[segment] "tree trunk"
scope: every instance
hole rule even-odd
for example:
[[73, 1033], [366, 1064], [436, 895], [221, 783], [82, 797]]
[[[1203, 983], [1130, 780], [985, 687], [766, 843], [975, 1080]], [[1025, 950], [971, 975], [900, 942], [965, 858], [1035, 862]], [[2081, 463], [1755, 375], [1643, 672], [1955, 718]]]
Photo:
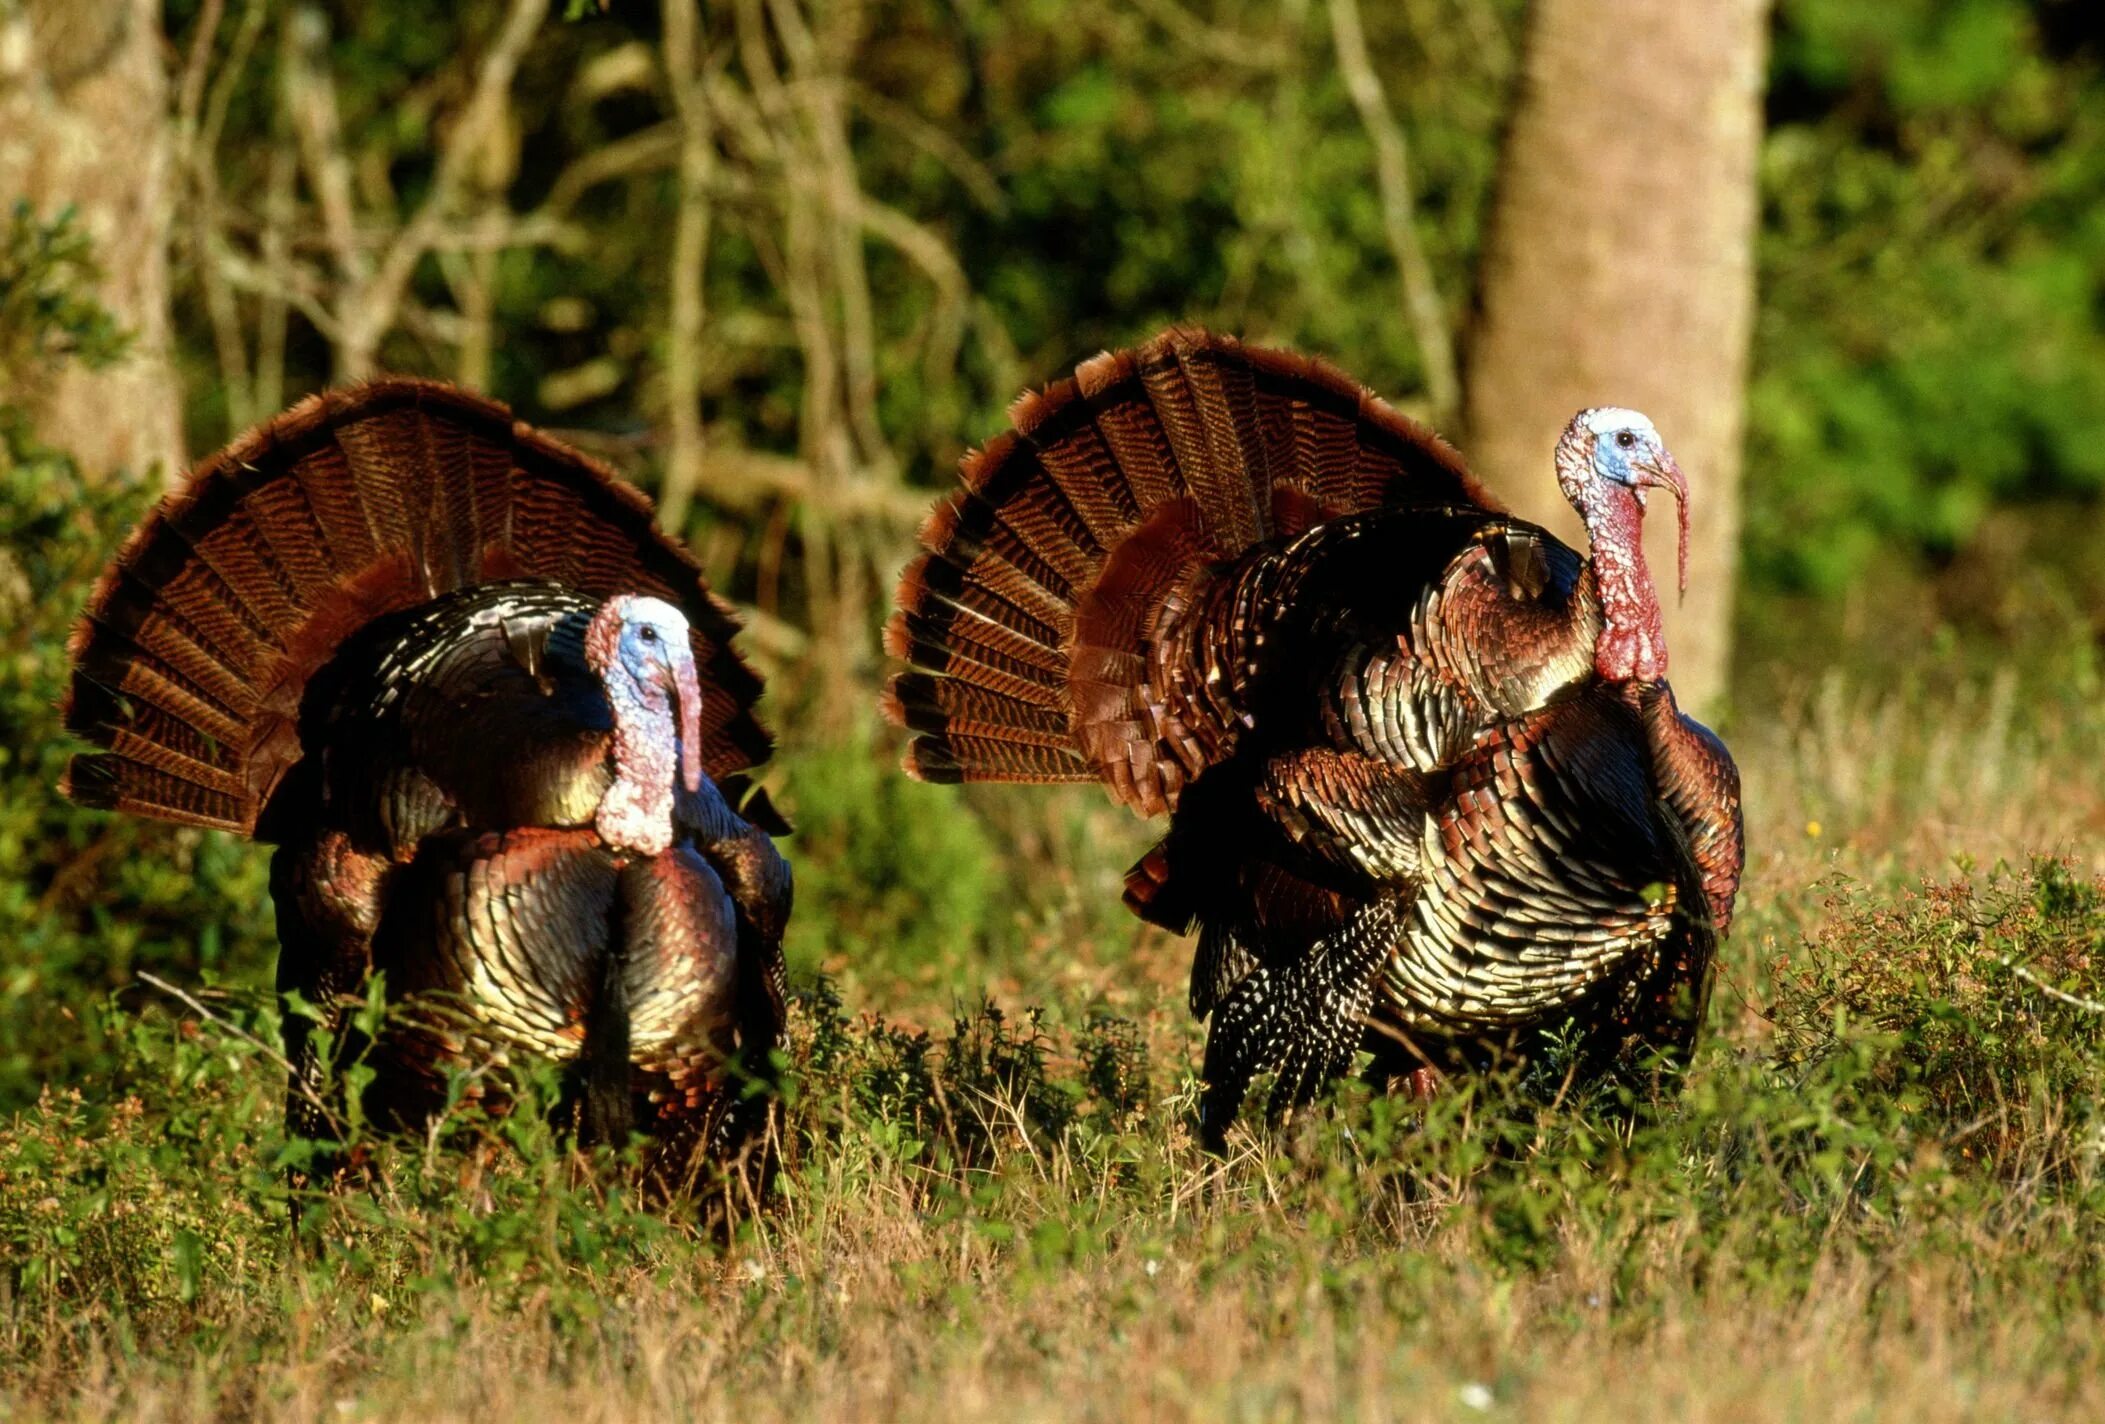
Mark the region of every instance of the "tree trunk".
[[[1682, 607], [1665, 598], [1673, 686], [1685, 707], [1715, 709], [1724, 695], [1729, 661], [1747, 353], [1752, 322], [1756, 173], [1768, 0], [1535, 0], [1517, 111], [1505, 142], [1465, 380], [1466, 448], [1476, 472], [1522, 516], [1542, 521], [1573, 542], [1584, 536], [1557, 490], [1551, 457], [1554, 441], [1574, 411], [1594, 404], [1633, 407], [1651, 416], [1688, 476], [1692, 497], [1691, 587]], [[1673, 586], [1674, 519], [1657, 500], [1647, 538], [1650, 563], [1663, 592]]]
[[171, 361], [167, 248], [170, 201], [169, 117], [158, 0], [22, 0], [0, 7], [0, 203], [25, 199], [44, 220], [70, 205], [76, 209], [103, 276], [96, 295], [132, 338], [126, 357], [101, 371], [70, 365], [41, 380], [19, 372], [39, 437], [73, 454], [92, 475], [123, 470], [143, 479], [157, 469], [170, 479], [183, 470], [180, 393]]

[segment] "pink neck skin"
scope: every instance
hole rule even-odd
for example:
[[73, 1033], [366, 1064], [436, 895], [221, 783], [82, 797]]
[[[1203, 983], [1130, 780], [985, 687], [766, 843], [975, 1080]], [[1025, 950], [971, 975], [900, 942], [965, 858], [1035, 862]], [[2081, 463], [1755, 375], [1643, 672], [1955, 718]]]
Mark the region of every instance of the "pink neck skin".
[[1598, 477], [1576, 442], [1568, 439], [1558, 447], [1559, 481], [1586, 526], [1591, 546], [1591, 563], [1605, 620], [1596, 644], [1595, 669], [1607, 681], [1659, 681], [1667, 675], [1668, 658], [1660, 604], [1642, 551], [1643, 506], [1633, 488]]
[[680, 751], [671, 696], [665, 686], [637, 679], [622, 663], [617, 650], [624, 615], [616, 600], [599, 610], [588, 628], [585, 640], [586, 660], [603, 684], [612, 710], [614, 780], [600, 803], [594, 826], [608, 847], [650, 856], [664, 853], [673, 843], [674, 780], [680, 768]]

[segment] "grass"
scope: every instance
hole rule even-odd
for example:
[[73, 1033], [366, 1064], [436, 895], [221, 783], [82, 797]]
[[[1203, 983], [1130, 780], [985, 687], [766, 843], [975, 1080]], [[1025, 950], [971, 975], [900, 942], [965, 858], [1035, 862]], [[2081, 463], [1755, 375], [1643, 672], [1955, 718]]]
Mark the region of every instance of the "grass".
[[212, 1020], [154, 1001], [105, 1010], [118, 1067], [74, 1089], [56, 1088], [0, 1130], [0, 1413], [17, 1418], [699, 1417], [1190, 1418], [2105, 1418], [2105, 782], [2105, 727], [2088, 648], [2030, 662], [2039, 683], [1925, 676], [1872, 692], [1839, 676], [1769, 698], [1775, 710], [1730, 728], [1746, 777], [1753, 855], [1705, 1050], [1678, 1091], [1638, 1099], [1564, 1083], [1555, 1072], [1457, 1086], [1423, 1107], [1343, 1091], [1333, 1110], [1241, 1141], [1225, 1163], [1198, 1152], [1189, 1121], [1199, 1031], [1181, 1007], [1185, 944], [1120, 920], [1115, 884], [1146, 831], [1087, 795], [986, 794], [951, 828], [949, 793], [887, 789], [875, 747], [789, 760], [785, 790], [808, 827], [796, 1076], [779, 1202], [725, 1241], [642, 1207], [609, 1172], [582, 1171], [532, 1119], [454, 1123], [440, 1141], [384, 1147], [375, 1185], [309, 1212], [321, 1252], [293, 1247], [286, 1218], [268, 1004], [254, 989], [214, 994]]
[[[1830, 635], [1780, 615], [1750, 628], [1745, 714], [1725, 727], [1746, 774], [1752, 857], [1704, 1052], [1674, 1092], [1633, 1097], [1566, 1083], [1556, 1072], [1456, 1085], [1421, 1107], [1344, 1090], [1332, 1110], [1238, 1141], [1225, 1162], [1197, 1151], [1190, 1122], [1199, 1031], [1181, 1007], [1189, 946], [1122, 915], [1119, 878], [1148, 832], [1094, 793], [954, 792], [905, 784], [886, 744], [852, 743], [786, 755], [777, 786], [801, 823], [793, 959], [802, 985], [779, 1193], [769, 1213], [723, 1238], [637, 1202], [606, 1163], [577, 1163], [530, 1112], [375, 1148], [372, 1189], [309, 1202], [296, 1236], [284, 1180], [261, 857], [232, 840], [83, 813], [59, 804], [61, 646], [83, 590], [146, 495], [92, 484], [0, 409], [0, 1110], [0, 1275], [0, 1419], [631, 1418], [1257, 1419], [1288, 1418], [2105, 1418], [2105, 779], [2105, 699], [2090, 581], [2040, 583], [2034, 554], [2006, 558], [1941, 609], [1909, 587], [1857, 593]], [[64, 303], [0, 319], [7, 342], [58, 337], [88, 356], [114, 339], [92, 304]], [[45, 293], [81, 253], [18, 219], [0, 276]], [[1870, 640], [1875, 623], [1891, 645], [1802, 686], [1775, 672]], [[2013, 630], [2067, 621], [2059, 643], [2011, 648]], [[205, 1011], [141, 986], [149, 973], [194, 991]], [[1987, 637], [1953, 639], [1958, 614], [1994, 616]], [[2037, 550], [2096, 552], [2048, 524]]]

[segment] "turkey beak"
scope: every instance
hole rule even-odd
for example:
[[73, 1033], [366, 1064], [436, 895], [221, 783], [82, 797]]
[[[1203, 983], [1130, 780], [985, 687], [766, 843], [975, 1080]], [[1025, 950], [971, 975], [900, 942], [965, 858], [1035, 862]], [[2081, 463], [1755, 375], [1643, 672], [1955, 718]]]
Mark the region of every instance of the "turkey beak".
[[1686, 480], [1671, 453], [1660, 449], [1657, 458], [1639, 465], [1641, 487], [1666, 488], [1676, 498], [1678, 519], [1678, 593], [1685, 598], [1687, 583], [1690, 531]]
[[679, 726], [681, 779], [689, 793], [698, 793], [702, 774], [702, 743], [701, 718], [703, 701], [692, 651], [686, 649], [686, 655], [678, 658], [673, 667], [673, 687]]

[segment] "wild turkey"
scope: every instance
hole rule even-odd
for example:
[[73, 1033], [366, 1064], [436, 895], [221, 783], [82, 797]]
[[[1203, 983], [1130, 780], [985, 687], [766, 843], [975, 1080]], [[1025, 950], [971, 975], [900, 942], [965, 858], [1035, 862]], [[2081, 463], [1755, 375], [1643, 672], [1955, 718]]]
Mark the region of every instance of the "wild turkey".
[[891, 681], [887, 715], [916, 733], [904, 764], [924, 781], [1097, 782], [1142, 815], [1170, 815], [1167, 835], [1128, 873], [1126, 903], [1145, 920], [1198, 937], [1189, 1002], [1209, 1024], [1201, 1129], [1217, 1145], [1257, 1073], [1272, 1072], [1274, 1113], [1307, 1101], [1366, 1048], [1376, 1077], [1471, 1065], [1567, 1025], [1596, 1067], [1638, 1042], [1685, 1051], [1703, 1016], [1716, 940], [1728, 928], [1742, 860], [1737, 771], [1719, 739], [1675, 708], [1656, 599], [1638, 540], [1648, 488], [1686, 489], [1650, 421], [1630, 411], [1597, 408], [1575, 417], [1554, 451], [1561, 484], [1591, 532], [1591, 559], [1498, 508], [1441, 440], [1321, 362], [1175, 329], [1139, 349], [1101, 356], [1010, 410], [1014, 427], [963, 463], [963, 490], [939, 502], [900, 584], [887, 647], [914, 667]]
[[[653, 529], [649, 502], [580, 454], [513, 421], [505, 408], [435, 382], [387, 380], [309, 399], [205, 462], [147, 518], [99, 580], [74, 640], [66, 725], [101, 750], [74, 758], [65, 790], [80, 803], [253, 836], [276, 845], [270, 875], [281, 943], [279, 988], [319, 1009], [319, 1025], [288, 1011], [289, 1125], [300, 1136], [331, 1138], [323, 1045], [371, 1055], [367, 1112], [386, 1125], [418, 1124], [444, 1103], [449, 1069], [524, 1052], [566, 1064], [581, 1137], [618, 1143], [633, 1126], [656, 1135], [655, 1167], [679, 1175], [736, 1146], [766, 1113], [753, 1092], [783, 1028], [781, 936], [790, 901], [790, 873], [766, 834], [727, 802], [771, 745], [751, 710], [762, 683], [730, 647], [736, 624], [684, 551]], [[348, 1013], [375, 969], [405, 1011], [376, 1044], [355, 1044]]]

